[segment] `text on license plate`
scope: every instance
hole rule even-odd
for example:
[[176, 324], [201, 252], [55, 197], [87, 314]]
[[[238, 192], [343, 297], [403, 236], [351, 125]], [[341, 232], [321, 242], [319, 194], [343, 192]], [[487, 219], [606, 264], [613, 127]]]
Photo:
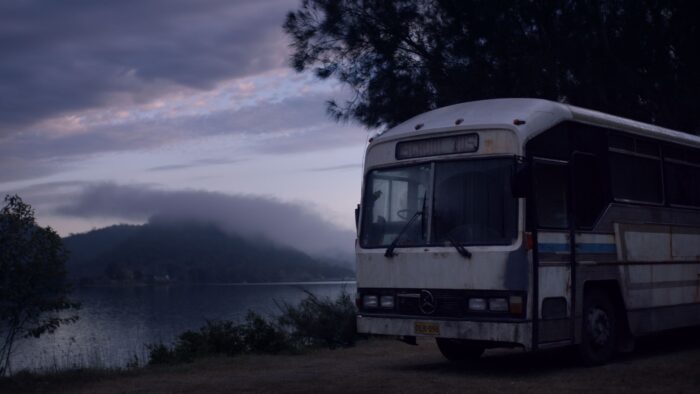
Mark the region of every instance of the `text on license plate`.
[[426, 322], [415, 322], [415, 333], [418, 334], [435, 336], [440, 335], [440, 327], [438, 323]]

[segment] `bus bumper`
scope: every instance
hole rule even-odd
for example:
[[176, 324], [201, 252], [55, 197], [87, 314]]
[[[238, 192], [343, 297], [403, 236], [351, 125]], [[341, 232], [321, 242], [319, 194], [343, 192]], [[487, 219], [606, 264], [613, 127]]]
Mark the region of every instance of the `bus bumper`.
[[507, 321], [509, 322], [438, 320], [403, 318], [391, 318], [357, 315], [357, 328], [359, 333], [379, 335], [408, 336], [454, 338], [489, 342], [493, 342], [495, 347], [499, 347], [498, 344], [522, 345], [526, 350], [531, 350], [532, 334], [532, 327], [529, 321], [519, 322]]

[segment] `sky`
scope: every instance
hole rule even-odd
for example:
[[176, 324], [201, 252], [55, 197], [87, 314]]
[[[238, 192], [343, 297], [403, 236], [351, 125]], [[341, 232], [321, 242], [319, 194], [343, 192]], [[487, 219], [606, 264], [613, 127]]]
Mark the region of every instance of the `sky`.
[[298, 0], [181, 0], [59, 1], [8, 0], [0, 3], [0, 190], [1, 194], [17, 194], [34, 207], [39, 225], [52, 227], [63, 236], [119, 223], [143, 223], [154, 217], [170, 216], [213, 221], [234, 232], [262, 235], [312, 252], [334, 247], [352, 249], [354, 234], [354, 206], [359, 202], [363, 153], [369, 131], [358, 125], [336, 123], [326, 113], [326, 100], [350, 98], [350, 93], [335, 81], [321, 81], [309, 73], [297, 73], [288, 66], [289, 42], [281, 27], [286, 14], [300, 5]]

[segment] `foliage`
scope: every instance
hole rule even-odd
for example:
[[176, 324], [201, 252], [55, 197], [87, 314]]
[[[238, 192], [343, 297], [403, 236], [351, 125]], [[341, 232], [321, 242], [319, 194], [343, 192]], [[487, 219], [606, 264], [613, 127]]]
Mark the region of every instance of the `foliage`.
[[0, 342], [0, 377], [10, 370], [10, 358], [15, 340], [22, 337], [38, 337], [46, 333], [52, 333], [62, 324], [77, 321], [77, 316], [63, 317], [59, 312], [79, 307], [68, 299], [70, 288], [66, 280], [65, 264], [67, 254], [57, 233], [49, 227], [43, 228], [36, 225], [33, 209], [16, 195], [4, 197], [6, 204], [0, 213]]
[[269, 320], [253, 312], [249, 312], [243, 324], [235, 324], [230, 321], [209, 321], [197, 331], [189, 330], [179, 335], [174, 345], [170, 348], [162, 343], [148, 346], [149, 352], [150, 364], [169, 364], [183, 362], [190, 362], [196, 358], [213, 355], [225, 355], [230, 356], [253, 353], [275, 354], [283, 352], [296, 352], [308, 346], [326, 346], [332, 348], [339, 346], [352, 346], [357, 338], [355, 323], [355, 308], [351, 298], [347, 293], [343, 293], [335, 300], [318, 298], [311, 293], [305, 298], [298, 307], [283, 304], [283, 315], [276, 319]]
[[591, 0], [519, 1], [506, 2], [486, 0], [457, 1], [451, 0], [397, 1], [365, 0], [303, 0], [299, 9], [288, 14], [284, 27], [292, 42], [291, 63], [297, 71], [312, 69], [319, 78], [335, 78], [354, 90], [356, 96], [341, 105], [332, 100], [327, 109], [339, 119], [354, 119], [369, 127], [392, 126], [426, 110], [460, 102], [497, 97], [535, 97], [557, 100], [692, 132], [700, 132], [700, 113], [695, 110], [696, 87], [700, 86], [700, 53], [696, 49], [700, 34], [700, 26], [696, 17], [700, 7], [696, 2], [645, 0]]
[[172, 348], [168, 347], [162, 343], [148, 346], [150, 360], [150, 364], [170, 364], [180, 362], [191, 362], [196, 358], [211, 355], [223, 355], [232, 356], [247, 353], [278, 353], [285, 350], [291, 350], [291, 342], [287, 333], [253, 312], [249, 312], [244, 323], [237, 325], [230, 321], [209, 321], [197, 331], [188, 330], [180, 334]]
[[249, 310], [247, 319], [247, 323], [243, 328], [243, 339], [246, 351], [254, 353], [266, 353], [275, 354], [287, 350], [294, 350], [296, 347], [294, 342], [290, 340], [289, 334], [276, 324]]
[[344, 291], [337, 299], [320, 299], [311, 293], [307, 292], [307, 297], [296, 307], [286, 304], [282, 305], [283, 313], [279, 320], [283, 326], [292, 327], [292, 335], [295, 340], [305, 345], [322, 345], [332, 348], [340, 346], [352, 346], [357, 338], [356, 323], [356, 309], [352, 297]]

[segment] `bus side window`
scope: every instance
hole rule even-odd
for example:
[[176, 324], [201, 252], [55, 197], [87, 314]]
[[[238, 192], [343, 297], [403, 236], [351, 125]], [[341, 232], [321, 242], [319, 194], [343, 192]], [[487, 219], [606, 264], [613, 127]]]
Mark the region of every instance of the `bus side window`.
[[593, 154], [581, 153], [575, 153], [572, 160], [573, 170], [573, 187], [574, 207], [576, 218], [576, 226], [579, 228], [592, 228], [603, 210], [608, 205], [606, 187], [607, 183], [603, 176], [603, 169], [604, 164]]
[[654, 203], [659, 204], [663, 203], [662, 163], [658, 144], [655, 142], [611, 132], [609, 138], [609, 154], [612, 194], [616, 200], [624, 202], [641, 203]]
[[535, 172], [535, 178], [534, 182], [535, 190], [535, 201], [539, 227], [550, 228], [559, 228], [564, 229], [569, 227], [568, 208], [567, 202], [568, 200], [568, 166], [565, 164], [554, 164], [535, 162], [534, 168]]

